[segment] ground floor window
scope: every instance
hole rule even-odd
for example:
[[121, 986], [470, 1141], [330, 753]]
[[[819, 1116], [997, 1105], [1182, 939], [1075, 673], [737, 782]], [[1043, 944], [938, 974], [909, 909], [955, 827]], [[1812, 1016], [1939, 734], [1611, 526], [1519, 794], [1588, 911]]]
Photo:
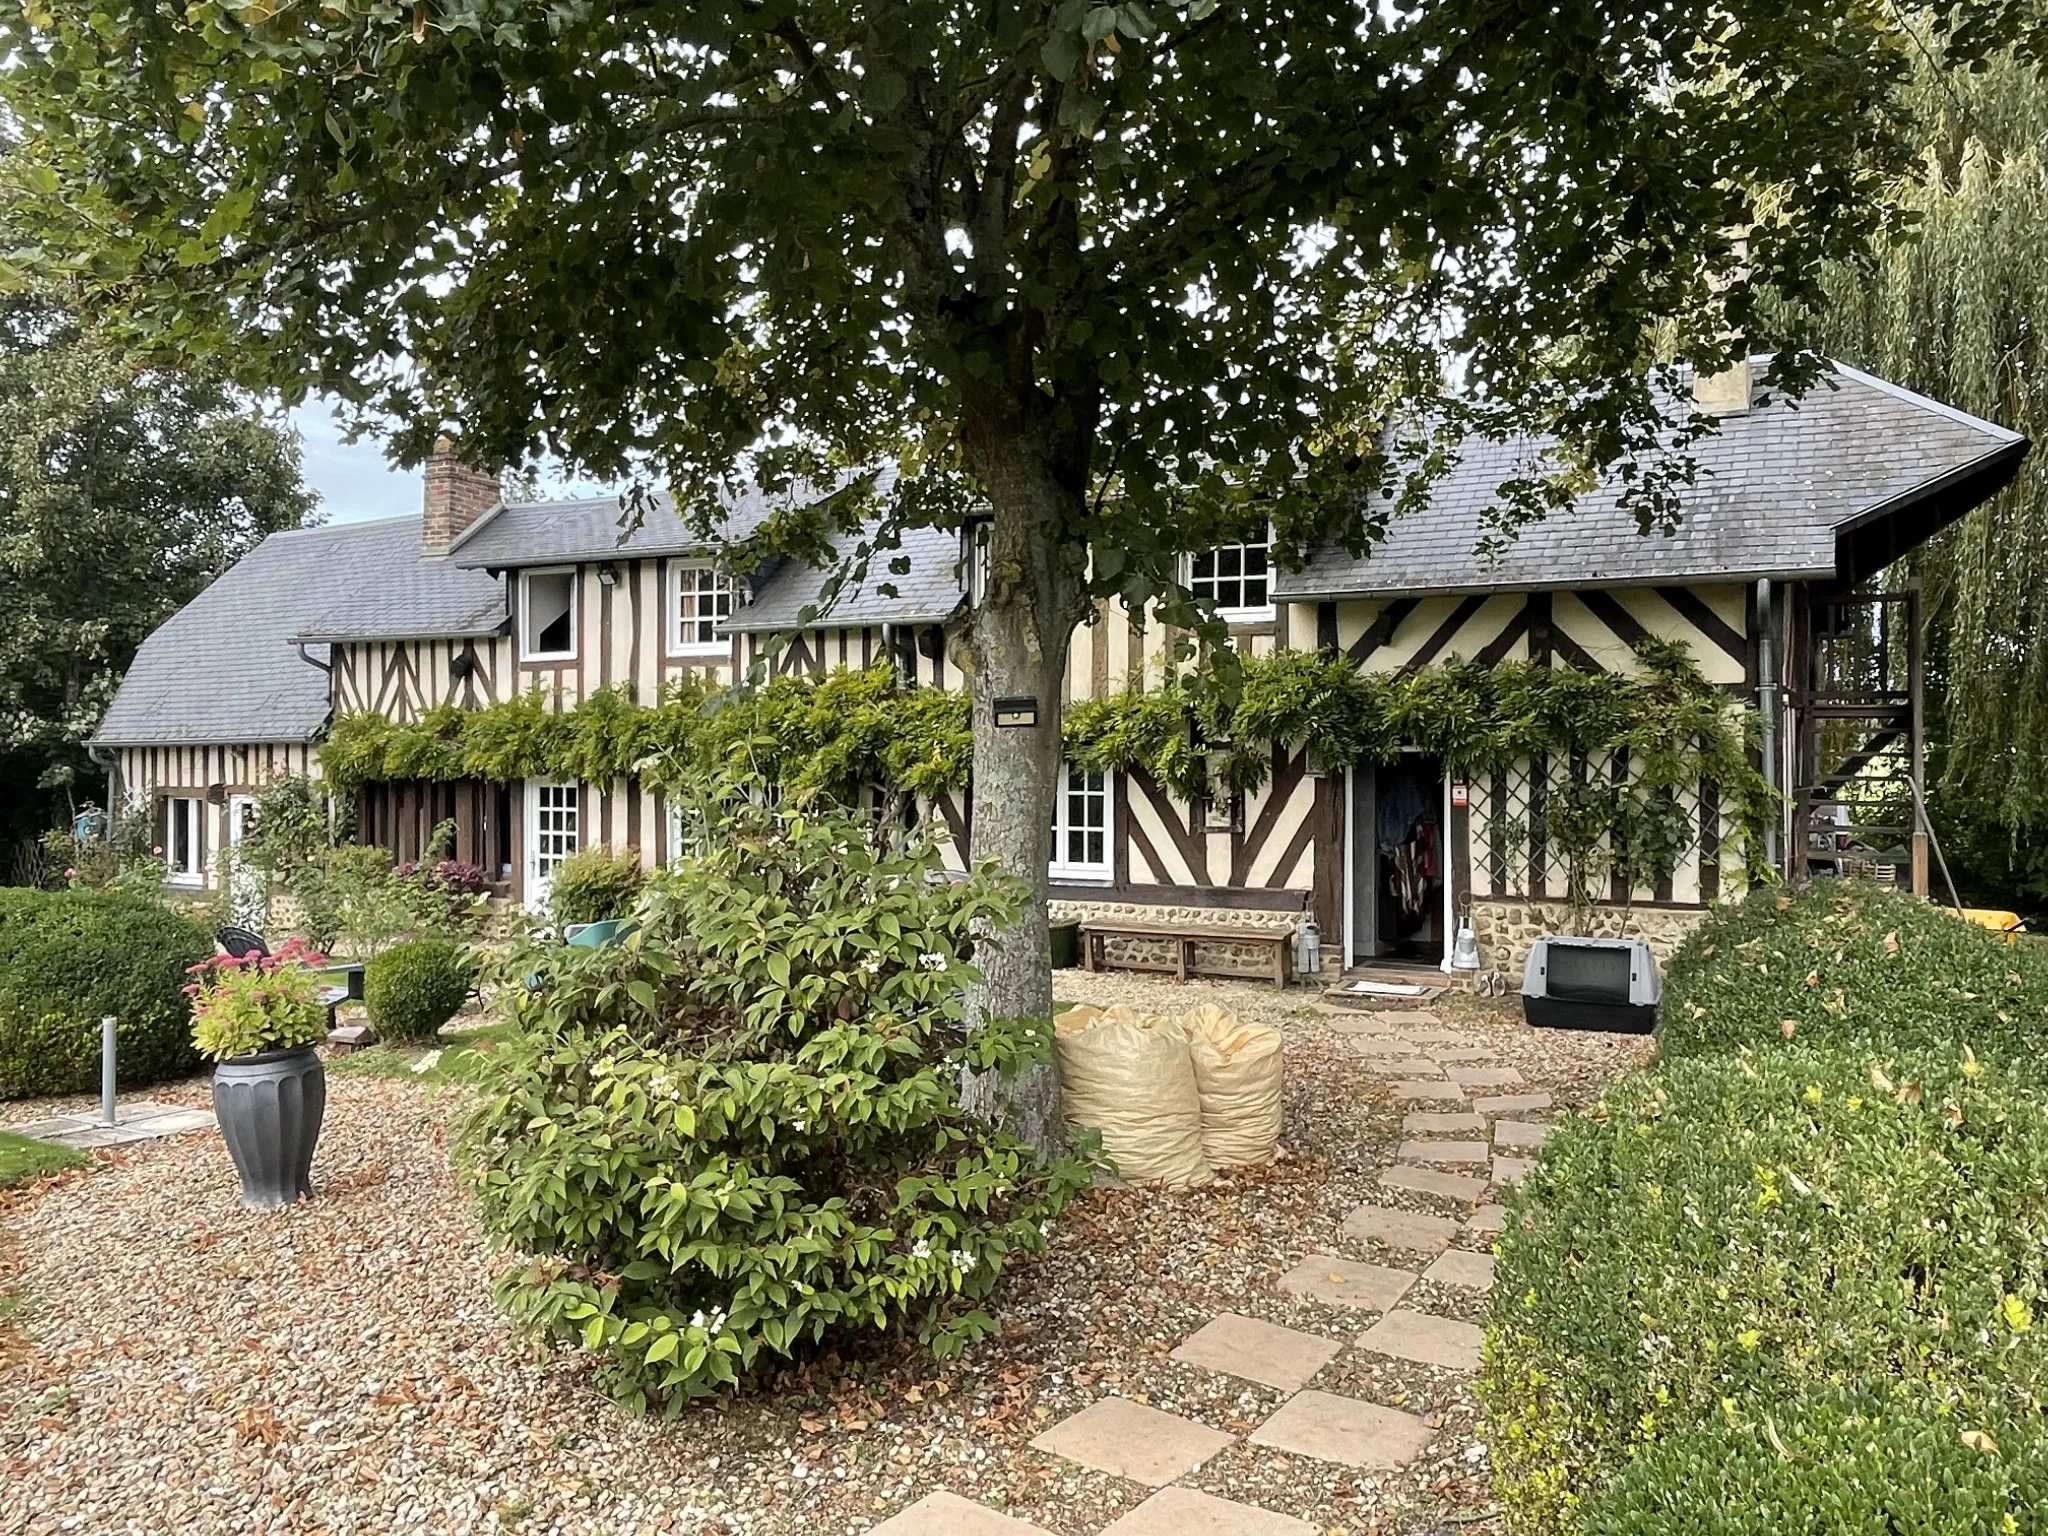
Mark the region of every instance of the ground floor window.
[[1099, 771], [1086, 771], [1064, 764], [1056, 788], [1050, 864], [1050, 878], [1063, 881], [1106, 882], [1113, 878], [1109, 831], [1112, 788], [1109, 776]]
[[198, 798], [170, 797], [165, 800], [166, 820], [164, 851], [168, 880], [173, 883], [198, 884], [202, 882], [205, 865], [204, 830], [204, 810], [206, 802]]

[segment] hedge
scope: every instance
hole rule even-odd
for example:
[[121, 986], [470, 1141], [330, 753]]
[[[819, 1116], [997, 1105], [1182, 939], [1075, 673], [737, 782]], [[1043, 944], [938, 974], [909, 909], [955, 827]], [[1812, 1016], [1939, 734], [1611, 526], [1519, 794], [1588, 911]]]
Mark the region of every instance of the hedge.
[[[1540, 1532], [1916, 1530], [1909, 1515], [1926, 1489], [1961, 1487], [1956, 1508], [2022, 1514], [2009, 1495], [2011, 1456], [1917, 1438], [1916, 1424], [2036, 1449], [2048, 1367], [2048, 1108], [2019, 1023], [2042, 974], [2030, 954], [1908, 897], [1848, 886], [1782, 901], [1770, 892], [1715, 916], [1672, 964], [1658, 1067], [1615, 1083], [1592, 1113], [1564, 1121], [1507, 1203], [1480, 1385], [1498, 1493], [1516, 1530]], [[1835, 1501], [1844, 1513], [1838, 1524], [1774, 1524], [1772, 1511]], [[1871, 1395], [1851, 1406], [1828, 1397], [1851, 1385]], [[1839, 1470], [1862, 1457], [1873, 1471], [1859, 1480]], [[1693, 1524], [1659, 1523], [1684, 1508]]]
[[364, 996], [366, 1010], [380, 1037], [389, 1040], [418, 1040], [431, 1038], [460, 1010], [476, 980], [476, 967], [459, 946], [443, 938], [425, 937], [397, 944], [371, 957], [365, 967]]
[[2039, 1040], [2048, 1030], [2048, 947], [2030, 939], [2014, 943], [1925, 900], [1865, 882], [1823, 882], [1794, 897], [1763, 890], [1714, 914], [1672, 955], [1658, 1029], [1660, 1055], [1668, 1059], [1747, 1046], [1766, 1052], [1783, 1047], [1789, 1020], [1794, 1042], [1824, 1041], [1878, 1051], [1912, 1045], [1965, 1044], [2019, 1072], [2038, 1073]]
[[119, 1082], [138, 1087], [190, 1074], [200, 1066], [191, 1041], [187, 968], [214, 952], [213, 941], [201, 926], [141, 896], [104, 892], [0, 889], [0, 1099], [88, 1091], [98, 1083], [102, 1015], [116, 1015]]

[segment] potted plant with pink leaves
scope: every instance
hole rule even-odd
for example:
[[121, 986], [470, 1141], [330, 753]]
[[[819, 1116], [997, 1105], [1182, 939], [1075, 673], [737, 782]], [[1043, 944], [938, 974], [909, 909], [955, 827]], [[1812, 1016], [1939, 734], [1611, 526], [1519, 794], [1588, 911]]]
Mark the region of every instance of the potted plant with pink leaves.
[[242, 1204], [266, 1208], [290, 1204], [311, 1194], [310, 1170], [324, 1114], [324, 1070], [315, 1047], [327, 1030], [318, 969], [327, 958], [294, 939], [273, 955], [216, 956], [192, 968], [193, 1030], [198, 1052], [216, 1063], [212, 1092], [217, 1120], [242, 1183]]

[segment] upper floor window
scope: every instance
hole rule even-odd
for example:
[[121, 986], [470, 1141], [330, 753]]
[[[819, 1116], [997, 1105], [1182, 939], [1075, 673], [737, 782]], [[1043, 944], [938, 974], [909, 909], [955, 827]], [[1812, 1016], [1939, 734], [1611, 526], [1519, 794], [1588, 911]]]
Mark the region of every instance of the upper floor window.
[[670, 655], [712, 654], [725, 652], [728, 643], [718, 627], [733, 614], [734, 586], [731, 576], [709, 560], [677, 560], [670, 564], [669, 634], [668, 645]]
[[1190, 562], [1189, 589], [1196, 598], [1212, 601], [1225, 620], [1247, 622], [1267, 620], [1275, 616], [1269, 581], [1270, 531], [1255, 540], [1223, 545], [1192, 555]]
[[577, 623], [576, 619], [577, 573], [571, 568], [547, 570], [529, 570], [521, 573], [520, 641], [522, 661], [573, 659], [577, 650]]
[[1110, 836], [1112, 783], [1106, 774], [1063, 765], [1056, 786], [1049, 874], [1053, 880], [1081, 882], [1109, 882], [1114, 878]]

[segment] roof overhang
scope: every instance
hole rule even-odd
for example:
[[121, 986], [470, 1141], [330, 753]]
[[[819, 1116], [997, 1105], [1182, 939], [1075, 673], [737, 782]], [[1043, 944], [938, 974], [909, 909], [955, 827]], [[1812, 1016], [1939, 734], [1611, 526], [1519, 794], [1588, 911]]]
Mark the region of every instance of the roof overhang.
[[1824, 580], [1836, 575], [1832, 567], [1811, 567], [1676, 573], [1665, 576], [1634, 574], [1628, 576], [1563, 582], [1524, 580], [1347, 587], [1339, 589], [1283, 590], [1276, 581], [1273, 592], [1274, 602], [1299, 604], [1404, 598], [1484, 596], [1566, 591], [1582, 587], [1607, 591], [1709, 583], [1748, 583], [1762, 578], [1774, 581]]
[[1968, 463], [1839, 524], [1836, 529], [1836, 569], [1827, 575], [1853, 585], [1894, 563], [2006, 488], [2013, 480], [2030, 448], [2029, 439], [2016, 437]]
[[747, 634], [795, 633], [823, 629], [830, 629], [942, 624], [950, 622], [959, 614], [962, 604], [957, 602], [944, 610], [924, 610], [875, 615], [844, 614], [830, 611], [820, 613], [808, 622], [800, 622], [795, 616], [766, 620], [736, 617], [727, 620], [721, 627], [726, 633]]
[[509, 626], [509, 618], [497, 620], [492, 625], [427, 631], [419, 630], [309, 631], [293, 635], [293, 644], [359, 644], [389, 642], [477, 639], [496, 637], [506, 632]]

